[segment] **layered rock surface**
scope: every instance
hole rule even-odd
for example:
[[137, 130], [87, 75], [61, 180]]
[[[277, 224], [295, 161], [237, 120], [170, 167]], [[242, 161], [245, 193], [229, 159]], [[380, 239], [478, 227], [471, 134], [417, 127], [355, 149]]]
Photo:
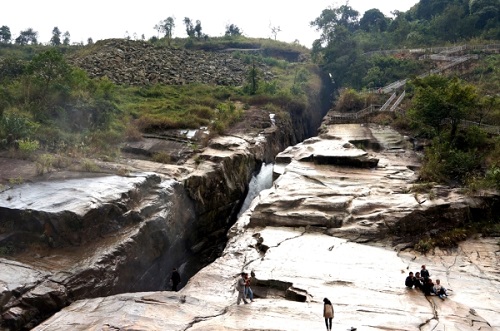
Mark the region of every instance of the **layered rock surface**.
[[[220, 255], [225, 241], [225, 234], [232, 218], [236, 216], [251, 177], [260, 163], [270, 161], [276, 153], [294, 140], [292, 130], [272, 121], [268, 113], [263, 111], [262, 128], [256, 127], [252, 130], [232, 131], [231, 135], [213, 138], [207, 147], [197, 153], [197, 157], [188, 159], [177, 165], [160, 163], [137, 159], [125, 159], [120, 163], [96, 162], [101, 171], [123, 175], [62, 172], [54, 172], [41, 177], [23, 177], [30, 180], [24, 184], [5, 189], [0, 194], [0, 247], [5, 258], [0, 260], [1, 312], [0, 325], [14, 330], [31, 328], [45, 318], [76, 300], [122, 293], [165, 289], [172, 266], [179, 267], [185, 281], [202, 267]], [[23, 167], [26, 175], [35, 169]]]
[[[500, 328], [500, 311], [498, 238], [476, 238], [463, 242], [456, 248], [445, 251], [437, 249], [425, 256], [408, 249], [393, 249], [393, 238], [398, 237], [402, 245], [414, 235], [434, 226], [451, 227], [479, 213], [473, 212], [487, 207], [488, 197], [468, 198], [451, 189], [439, 188], [435, 191], [417, 194], [411, 192], [419, 161], [406, 147], [405, 140], [392, 130], [374, 126], [330, 126], [320, 136], [290, 148], [278, 156], [275, 171], [279, 176], [272, 188], [263, 192], [229, 231], [229, 241], [221, 257], [197, 273], [180, 292], [147, 292], [88, 299], [77, 301], [40, 325], [35, 330], [297, 330], [324, 329], [322, 314], [322, 299], [327, 296], [335, 306], [334, 329], [407, 330], [494, 330]], [[440, 278], [443, 285], [452, 290], [450, 297], [443, 301], [435, 296], [425, 297], [418, 291], [404, 288], [404, 279], [409, 271], [418, 271], [421, 264], [426, 264], [433, 279]], [[253, 287], [256, 301], [248, 305], [236, 305], [235, 283], [241, 270], [255, 273]], [[377, 146], [378, 152], [360, 150], [360, 146]]]

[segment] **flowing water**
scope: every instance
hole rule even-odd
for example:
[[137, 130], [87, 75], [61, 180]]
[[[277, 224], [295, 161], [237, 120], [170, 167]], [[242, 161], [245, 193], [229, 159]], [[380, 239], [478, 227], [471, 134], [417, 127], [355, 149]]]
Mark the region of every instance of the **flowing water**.
[[238, 218], [248, 209], [250, 205], [254, 198], [258, 196], [261, 191], [266, 189], [271, 188], [273, 181], [273, 168], [274, 164], [272, 163], [267, 164], [263, 163], [260, 170], [257, 174], [252, 176], [249, 186], [248, 192], [243, 204], [237, 217]]

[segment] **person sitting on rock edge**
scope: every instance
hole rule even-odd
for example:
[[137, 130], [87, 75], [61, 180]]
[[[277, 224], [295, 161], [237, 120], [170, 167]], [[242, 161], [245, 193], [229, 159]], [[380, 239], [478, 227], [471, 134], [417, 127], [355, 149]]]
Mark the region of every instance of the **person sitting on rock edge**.
[[433, 293], [434, 282], [433, 284], [432, 279], [428, 278], [426, 278], [428, 279], [424, 282], [422, 290], [423, 290], [425, 296], [429, 296]]
[[409, 275], [406, 277], [405, 282], [405, 286], [411, 289], [415, 284], [415, 278], [413, 274], [413, 272], [409, 272]]
[[327, 331], [331, 331], [332, 329], [332, 322], [334, 315], [334, 310], [331, 302], [328, 298], [324, 298], [323, 301], [324, 302], [323, 317], [324, 317]]
[[414, 284], [415, 288], [422, 290], [423, 286], [423, 279], [420, 275], [420, 272], [416, 272], [415, 275], [414, 280]]
[[243, 272], [239, 275], [241, 276], [238, 280], [238, 281], [236, 285], [236, 289], [238, 292], [237, 305], [239, 305], [242, 299], [245, 304], [249, 304], [248, 303], [245, 298], [245, 273]]
[[440, 279], [436, 279], [436, 282], [433, 287], [433, 292], [443, 300], [447, 297], [446, 288], [443, 287], [440, 283]]

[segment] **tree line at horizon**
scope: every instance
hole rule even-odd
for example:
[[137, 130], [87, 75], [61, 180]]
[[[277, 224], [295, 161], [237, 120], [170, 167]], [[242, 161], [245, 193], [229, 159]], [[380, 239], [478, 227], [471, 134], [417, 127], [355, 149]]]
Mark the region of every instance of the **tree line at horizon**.
[[[0, 27], [0, 44], [31, 45], [44, 45], [38, 39], [38, 32], [31, 27], [21, 31], [17, 37], [14, 39], [10, 29], [6, 24]], [[175, 19], [170, 15], [167, 19], [162, 20], [153, 27], [157, 32], [157, 36], [150, 37], [149, 41], [156, 42], [162, 33], [164, 39], [171, 40], [175, 26]], [[185, 26], [185, 30], [189, 38], [206, 39], [210, 36], [202, 32], [201, 20], [192, 21], [189, 17], [185, 17], [182, 22]], [[53, 28], [51, 38], [48, 43], [49, 46], [70, 45], [70, 34], [68, 30], [62, 33], [58, 26]], [[225, 26], [225, 36], [240, 36], [244, 33], [237, 25], [232, 23]], [[134, 33], [132, 37], [127, 30], [125, 33], [125, 39], [146, 39], [143, 33], [140, 38]], [[275, 38], [280, 29], [278, 26], [271, 29]], [[87, 40], [87, 44], [93, 44], [93, 40], [90, 36]], [[73, 45], [83, 45], [83, 43], [73, 43]]]

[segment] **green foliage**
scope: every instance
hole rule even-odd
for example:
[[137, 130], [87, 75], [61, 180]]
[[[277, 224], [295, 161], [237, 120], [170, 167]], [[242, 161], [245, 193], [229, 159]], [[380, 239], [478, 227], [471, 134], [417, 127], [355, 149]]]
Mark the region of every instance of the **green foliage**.
[[10, 136], [12, 140], [22, 139], [30, 137], [38, 127], [38, 124], [31, 119], [29, 115], [17, 111], [5, 112], [0, 119], [0, 137], [4, 139]]
[[255, 61], [253, 61], [250, 68], [247, 73], [247, 82], [245, 86], [244, 87], [244, 91], [249, 94], [252, 95], [256, 94], [261, 80], [262, 73], [257, 67]]
[[40, 148], [40, 144], [38, 140], [34, 140], [27, 138], [26, 139], [22, 139], [18, 140], [19, 150], [23, 158], [27, 158], [29, 157], [36, 151]]
[[454, 139], [460, 121], [464, 119], [478, 106], [479, 101], [476, 88], [470, 84], [465, 83], [457, 79], [449, 79], [443, 76], [431, 75], [421, 79], [416, 79], [412, 82], [415, 87], [415, 93], [409, 115], [410, 117], [433, 130], [433, 135], [440, 135], [446, 125], [450, 127], [450, 140]]
[[166, 164], [171, 163], [171, 156], [167, 153], [163, 152], [153, 153], [152, 160], [155, 162], [157, 162]]
[[414, 249], [422, 253], [426, 253], [436, 247], [445, 248], [449, 248], [456, 247], [459, 242], [464, 241], [469, 236], [470, 230], [463, 228], [457, 228], [445, 231], [443, 230], [438, 232], [433, 236], [420, 239], [418, 243], [414, 245]]
[[100, 169], [96, 163], [92, 160], [88, 159], [84, 159], [83, 161], [82, 159], [81, 165], [84, 171], [91, 172], [99, 172]]
[[36, 164], [37, 174], [42, 175], [45, 173], [51, 172], [54, 166], [54, 164], [56, 159], [55, 158], [52, 154], [45, 153], [40, 155], [36, 158]]
[[364, 102], [362, 96], [353, 89], [344, 89], [341, 93], [335, 106], [335, 110], [341, 112], [354, 112], [362, 110], [364, 107]]
[[455, 182], [464, 183], [465, 179], [470, 176], [478, 169], [481, 164], [482, 157], [477, 150], [459, 150], [448, 142], [435, 138], [430, 147], [426, 148], [424, 161], [420, 173], [421, 178], [425, 181], [446, 182]]

